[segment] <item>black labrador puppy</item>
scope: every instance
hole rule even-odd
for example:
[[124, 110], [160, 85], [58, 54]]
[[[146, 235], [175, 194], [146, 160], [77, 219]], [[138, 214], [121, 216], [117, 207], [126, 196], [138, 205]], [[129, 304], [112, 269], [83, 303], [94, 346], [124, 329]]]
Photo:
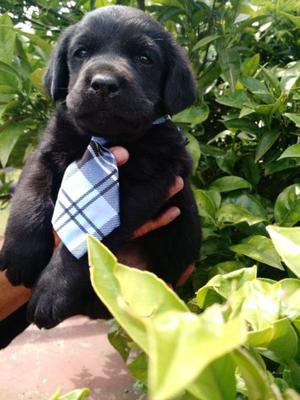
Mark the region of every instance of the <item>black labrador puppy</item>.
[[[187, 266], [197, 259], [200, 243], [200, 229], [196, 206], [187, 180], [191, 170], [191, 160], [185, 148], [185, 141], [180, 132], [170, 120], [156, 126], [151, 123], [163, 114], [174, 114], [191, 105], [195, 98], [195, 85], [190, 66], [183, 52], [160, 24], [140, 10], [122, 6], [111, 6], [102, 8], [87, 14], [81, 21], [67, 29], [63, 34], [54, 52], [45, 76], [45, 88], [54, 101], [59, 102], [38, 148], [27, 161], [13, 199], [3, 247], [0, 257], [0, 265], [7, 268], [7, 275], [12, 284], [34, 285], [33, 294], [28, 306], [28, 319], [40, 327], [51, 328], [69, 316], [82, 313], [92, 318], [108, 316], [108, 312], [96, 297], [90, 285], [87, 255], [77, 260], [62, 243], [52, 257], [53, 241], [51, 221], [54, 206], [65, 169], [72, 162], [82, 156], [92, 135], [105, 137], [110, 145], [126, 146], [130, 154], [130, 160], [119, 170], [120, 182], [120, 226], [104, 239], [104, 243], [114, 252], [128, 241], [135, 229], [161, 211], [163, 207], [175, 205], [181, 209], [181, 215], [169, 225], [148, 234], [138, 241], [148, 268], [166, 281], [174, 284]], [[168, 190], [178, 175], [185, 180], [185, 188], [166, 204]]]

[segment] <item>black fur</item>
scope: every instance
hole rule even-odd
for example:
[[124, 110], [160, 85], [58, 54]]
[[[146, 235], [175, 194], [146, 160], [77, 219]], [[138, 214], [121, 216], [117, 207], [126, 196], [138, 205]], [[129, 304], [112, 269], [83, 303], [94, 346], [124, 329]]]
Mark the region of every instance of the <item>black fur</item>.
[[[200, 242], [200, 226], [195, 203], [187, 180], [191, 169], [191, 161], [186, 151], [182, 136], [171, 121], [158, 125], [152, 125], [153, 119], [166, 113], [174, 114], [192, 104], [195, 98], [195, 85], [189, 64], [183, 52], [157, 22], [141, 11], [127, 7], [113, 6], [99, 9], [86, 15], [83, 20], [65, 31], [54, 52], [44, 81], [46, 89], [54, 101], [62, 101], [53, 115], [38, 148], [27, 162], [13, 198], [0, 264], [6, 266], [8, 277], [13, 284], [34, 285], [33, 294], [28, 307], [29, 320], [41, 327], [50, 328], [69, 316], [80, 313], [93, 317], [107, 317], [107, 311], [94, 294], [90, 284], [86, 256], [77, 261], [62, 244], [52, 257], [53, 242], [51, 220], [54, 205], [65, 168], [83, 154], [92, 134], [106, 137], [111, 145], [123, 145], [128, 149], [130, 156], [129, 161], [119, 169], [120, 183], [121, 224], [104, 241], [114, 252], [130, 239], [132, 232], [167, 206], [178, 205], [182, 213], [174, 222], [139, 239], [139, 245], [149, 269], [167, 281], [174, 284], [186, 267], [197, 259]], [[167, 193], [176, 176], [183, 176], [185, 188], [166, 203]]]

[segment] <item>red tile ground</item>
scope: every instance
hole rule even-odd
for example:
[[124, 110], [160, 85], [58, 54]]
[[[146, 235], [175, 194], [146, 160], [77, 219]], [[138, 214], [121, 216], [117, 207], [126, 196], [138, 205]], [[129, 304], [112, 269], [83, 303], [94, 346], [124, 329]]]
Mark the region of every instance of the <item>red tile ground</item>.
[[140, 396], [134, 393], [132, 387], [132, 382], [119, 355], [110, 345], [106, 336], [108, 328], [104, 321], [91, 321], [80, 316], [70, 319], [54, 329], [47, 331], [41, 331], [32, 326], [12, 342], [10, 346], [0, 352], [0, 400], [41, 400], [48, 399], [50, 395], [54, 393], [57, 387], [61, 387], [64, 393], [75, 388], [88, 387], [92, 390], [89, 400], [136, 400]]

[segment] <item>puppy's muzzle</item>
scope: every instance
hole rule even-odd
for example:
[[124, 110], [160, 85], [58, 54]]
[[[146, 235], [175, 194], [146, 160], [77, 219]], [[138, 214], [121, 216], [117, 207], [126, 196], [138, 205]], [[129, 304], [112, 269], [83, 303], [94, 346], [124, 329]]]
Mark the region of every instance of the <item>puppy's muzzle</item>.
[[99, 73], [95, 75], [94, 75], [91, 80], [89, 90], [90, 94], [94, 94], [104, 96], [102, 97], [107, 97], [112, 98], [117, 96], [121, 93], [120, 92], [121, 83], [119, 78], [111, 74], [107, 73]]

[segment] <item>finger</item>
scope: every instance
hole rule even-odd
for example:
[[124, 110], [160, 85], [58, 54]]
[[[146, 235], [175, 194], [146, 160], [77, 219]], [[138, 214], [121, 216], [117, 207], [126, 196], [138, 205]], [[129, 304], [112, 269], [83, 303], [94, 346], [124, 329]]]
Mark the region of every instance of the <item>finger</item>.
[[135, 239], [145, 235], [150, 232], [157, 229], [167, 225], [174, 220], [179, 216], [181, 212], [179, 208], [177, 207], [171, 207], [162, 213], [156, 218], [148, 221], [135, 231], [131, 239]]
[[182, 285], [186, 283], [187, 279], [188, 280], [195, 268], [195, 263], [191, 263], [181, 275], [178, 281], [177, 282], [176, 287], [182, 286]]
[[176, 193], [180, 192], [184, 187], [184, 182], [182, 177], [178, 176], [177, 176], [175, 181], [173, 185], [171, 186], [169, 190], [168, 197], [169, 198], [173, 197]]
[[121, 166], [127, 162], [129, 158], [129, 154], [127, 150], [123, 147], [119, 146], [113, 146], [115, 147], [111, 147], [110, 150], [113, 154], [115, 156], [116, 162], [118, 166]]
[[58, 235], [54, 229], [52, 231], [54, 238], [54, 249], [52, 250], [55, 250], [57, 248], [61, 241], [60, 237]]

